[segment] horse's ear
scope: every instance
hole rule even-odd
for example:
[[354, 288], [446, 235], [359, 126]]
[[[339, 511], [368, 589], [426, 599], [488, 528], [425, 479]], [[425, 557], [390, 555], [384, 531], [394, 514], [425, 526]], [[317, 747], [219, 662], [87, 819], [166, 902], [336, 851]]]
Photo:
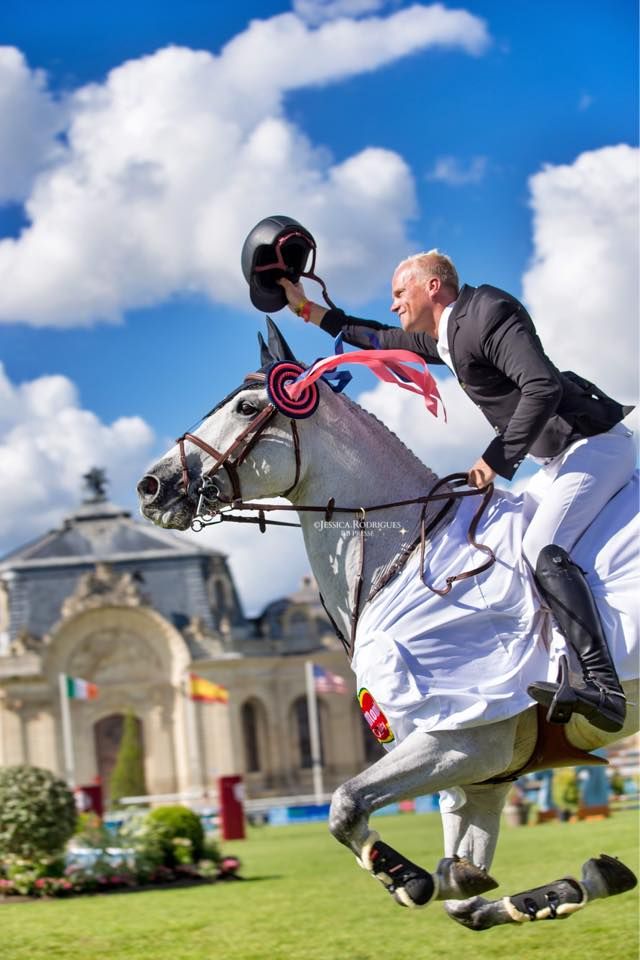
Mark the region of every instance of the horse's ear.
[[265, 367], [273, 363], [275, 359], [272, 354], [268, 346], [265, 342], [261, 333], [259, 331], [258, 335], [258, 339], [260, 350], [260, 363], [261, 367]]
[[268, 339], [268, 347], [274, 360], [284, 361], [282, 360], [297, 362], [295, 356], [280, 331], [271, 318], [272, 317], [266, 316]]

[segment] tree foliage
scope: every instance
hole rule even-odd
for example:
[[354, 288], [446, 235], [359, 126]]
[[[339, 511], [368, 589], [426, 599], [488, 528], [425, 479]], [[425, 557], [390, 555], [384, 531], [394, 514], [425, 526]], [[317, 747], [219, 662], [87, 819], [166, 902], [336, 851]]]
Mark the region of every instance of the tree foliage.
[[110, 803], [115, 806], [123, 797], [146, 795], [147, 791], [144, 772], [144, 761], [142, 745], [138, 730], [138, 722], [133, 712], [129, 709], [124, 718], [123, 732], [115, 764], [110, 781]]
[[31, 860], [54, 856], [60, 852], [75, 830], [77, 813], [73, 795], [65, 783], [47, 770], [25, 765], [0, 768], [0, 858], [15, 857]]

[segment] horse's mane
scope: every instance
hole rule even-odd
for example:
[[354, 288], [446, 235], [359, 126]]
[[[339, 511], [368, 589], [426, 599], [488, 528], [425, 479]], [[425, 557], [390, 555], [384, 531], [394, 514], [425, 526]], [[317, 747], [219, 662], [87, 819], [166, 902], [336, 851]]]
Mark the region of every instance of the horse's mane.
[[[386, 435], [396, 444], [400, 451], [404, 452], [413, 463], [414, 467], [426, 472], [434, 480], [438, 480], [438, 475], [419, 458], [390, 427], [374, 414], [343, 392], [339, 399], [361, 419], [365, 418], [372, 422], [376, 430]], [[246, 377], [245, 380], [215, 405], [201, 420], [205, 420], [228, 402], [234, 396], [243, 390], [260, 386], [259, 382], [253, 382]], [[259, 373], [254, 376], [258, 379]]]
[[355, 409], [360, 416], [365, 417], [383, 432], [389, 435], [401, 449], [410, 457], [414, 464], [422, 470], [428, 472], [434, 479], [438, 479], [437, 474], [422, 461], [404, 442], [391, 428], [370, 411], [365, 408], [350, 397], [343, 393], [341, 398], [347, 405]]

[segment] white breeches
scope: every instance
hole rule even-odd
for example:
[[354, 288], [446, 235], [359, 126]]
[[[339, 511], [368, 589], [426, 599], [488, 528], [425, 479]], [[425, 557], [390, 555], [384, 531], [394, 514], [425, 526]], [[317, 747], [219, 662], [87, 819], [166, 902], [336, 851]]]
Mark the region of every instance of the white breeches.
[[577, 541], [611, 498], [630, 480], [636, 464], [636, 451], [632, 432], [621, 424], [617, 424], [608, 432], [576, 441], [562, 454], [541, 467], [528, 484], [526, 491], [538, 504], [534, 515], [523, 539], [522, 547], [525, 558], [534, 570], [541, 550], [549, 544], [556, 544], [570, 553]]

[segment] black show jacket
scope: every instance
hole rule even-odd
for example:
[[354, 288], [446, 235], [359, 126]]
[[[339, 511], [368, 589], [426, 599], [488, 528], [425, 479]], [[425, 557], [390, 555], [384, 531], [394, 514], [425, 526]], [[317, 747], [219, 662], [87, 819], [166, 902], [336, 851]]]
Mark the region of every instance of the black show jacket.
[[[463, 285], [449, 318], [448, 341], [452, 365], [459, 383], [494, 428], [496, 436], [481, 456], [498, 475], [511, 479], [527, 453], [545, 459], [561, 454], [574, 440], [607, 431], [631, 410], [608, 397], [594, 385], [570, 371], [561, 373], [546, 356], [532, 320], [523, 305], [508, 293], [489, 285], [475, 287]], [[444, 364], [437, 351], [437, 341], [425, 333], [408, 333], [397, 327], [349, 316], [340, 310], [329, 310], [322, 319], [321, 328], [333, 336], [342, 332], [346, 342], [363, 349], [373, 349], [372, 333], [380, 349], [405, 349], [418, 354], [429, 363]]]

